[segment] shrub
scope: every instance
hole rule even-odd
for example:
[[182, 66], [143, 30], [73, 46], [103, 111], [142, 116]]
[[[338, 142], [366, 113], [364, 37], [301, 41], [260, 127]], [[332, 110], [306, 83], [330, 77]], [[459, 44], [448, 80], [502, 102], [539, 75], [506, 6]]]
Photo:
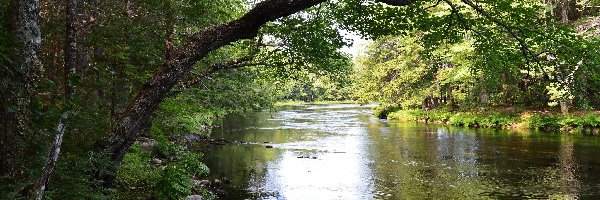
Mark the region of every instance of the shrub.
[[498, 128], [509, 127], [515, 119], [509, 115], [499, 114], [491, 114], [493, 115], [488, 115], [479, 119], [478, 122], [481, 127], [494, 128]]
[[187, 175], [185, 169], [176, 165], [169, 165], [163, 172], [161, 177], [157, 183], [154, 189], [155, 195], [157, 199], [181, 199], [186, 196], [191, 194], [192, 190], [192, 183], [191, 179]]
[[208, 167], [203, 163], [202, 162], [202, 155], [201, 153], [197, 153], [191, 152], [184, 156], [184, 157], [179, 165], [180, 166], [186, 171], [186, 173], [192, 176], [207, 176], [210, 172]]
[[396, 104], [382, 104], [375, 108], [374, 115], [380, 119], [387, 119], [389, 114], [395, 111], [396, 111], [400, 110], [400, 106]]
[[555, 116], [550, 115], [546, 115], [534, 114], [529, 119], [529, 127], [535, 130], [539, 130], [550, 131], [558, 130], [560, 127], [558, 123], [558, 118]]

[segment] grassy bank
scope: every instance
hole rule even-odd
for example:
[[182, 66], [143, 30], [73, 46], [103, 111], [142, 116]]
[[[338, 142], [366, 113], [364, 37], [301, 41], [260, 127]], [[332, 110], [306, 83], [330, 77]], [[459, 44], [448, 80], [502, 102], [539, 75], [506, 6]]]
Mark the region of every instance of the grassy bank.
[[564, 114], [542, 111], [500, 111], [496, 110], [488, 111], [462, 111], [464, 112], [437, 110], [426, 111], [418, 109], [412, 110], [400, 110], [392, 108], [388, 109], [378, 108], [375, 113], [378, 117], [396, 121], [411, 121], [437, 123], [466, 127], [478, 127], [502, 129], [525, 129], [540, 130], [550, 132], [583, 133], [588, 134], [599, 135], [600, 127], [600, 114], [597, 112], [579, 112], [571, 114]]

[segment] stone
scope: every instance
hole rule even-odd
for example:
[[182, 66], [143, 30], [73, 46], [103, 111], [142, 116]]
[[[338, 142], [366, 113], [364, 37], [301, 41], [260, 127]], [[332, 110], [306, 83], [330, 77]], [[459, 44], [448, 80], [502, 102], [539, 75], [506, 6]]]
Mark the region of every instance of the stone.
[[205, 137], [200, 135], [194, 134], [187, 134], [182, 136], [178, 139], [182, 142], [187, 143], [199, 142], [202, 141], [207, 138]]
[[191, 195], [189, 196], [188, 196], [184, 199], [187, 200], [201, 200], [204, 198], [200, 195]]
[[163, 161], [162, 160], [157, 158], [153, 158], [152, 161], [153, 164], [161, 164]]
[[147, 138], [141, 138], [137, 140], [136, 143], [140, 145], [141, 149], [145, 150], [146, 151], [152, 151], [156, 150], [157, 143], [156, 140]]
[[192, 182], [195, 187], [198, 187], [203, 188], [211, 186], [211, 182], [208, 180], [201, 180], [193, 179]]

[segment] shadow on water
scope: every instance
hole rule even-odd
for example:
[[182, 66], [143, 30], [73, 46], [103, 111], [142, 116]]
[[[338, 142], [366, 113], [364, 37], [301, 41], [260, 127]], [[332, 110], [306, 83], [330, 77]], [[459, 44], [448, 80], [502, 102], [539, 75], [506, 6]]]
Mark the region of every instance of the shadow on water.
[[545, 199], [600, 198], [600, 138], [532, 132], [515, 132], [483, 129], [468, 129], [413, 123], [390, 123], [373, 118], [371, 108], [348, 104], [335, 105], [310, 105], [298, 107], [289, 107], [273, 113], [261, 112], [246, 116], [225, 119], [222, 127], [215, 130], [212, 136], [234, 141], [241, 141], [247, 144], [216, 146], [206, 154], [205, 162], [211, 170], [213, 178], [228, 177], [233, 183], [233, 187], [227, 189], [225, 198], [235, 199], [454, 199], [541, 198]]

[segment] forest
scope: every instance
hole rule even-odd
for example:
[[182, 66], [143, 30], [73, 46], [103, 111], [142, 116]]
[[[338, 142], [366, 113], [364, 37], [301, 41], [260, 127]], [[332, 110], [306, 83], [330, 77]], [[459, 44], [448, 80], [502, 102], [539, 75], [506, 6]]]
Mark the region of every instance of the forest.
[[[539, 128], [571, 126], [597, 132], [600, 122], [600, 1], [590, 0], [271, 0], [254, 1], [233, 0], [0, 0], [0, 199], [180, 199], [195, 193], [209, 199], [218, 197], [212, 191], [194, 186], [194, 181], [210, 173], [210, 169], [202, 163], [202, 153], [186, 140], [208, 140], [212, 128], [218, 126], [226, 115], [242, 115], [249, 111], [272, 110], [279, 101], [354, 101], [363, 104], [379, 102], [376, 113], [380, 118], [440, 121], [463, 126], [507, 127], [524, 113], [531, 114]], [[355, 42], [344, 35], [352, 32], [372, 42], [354, 56], [339, 50]]]

